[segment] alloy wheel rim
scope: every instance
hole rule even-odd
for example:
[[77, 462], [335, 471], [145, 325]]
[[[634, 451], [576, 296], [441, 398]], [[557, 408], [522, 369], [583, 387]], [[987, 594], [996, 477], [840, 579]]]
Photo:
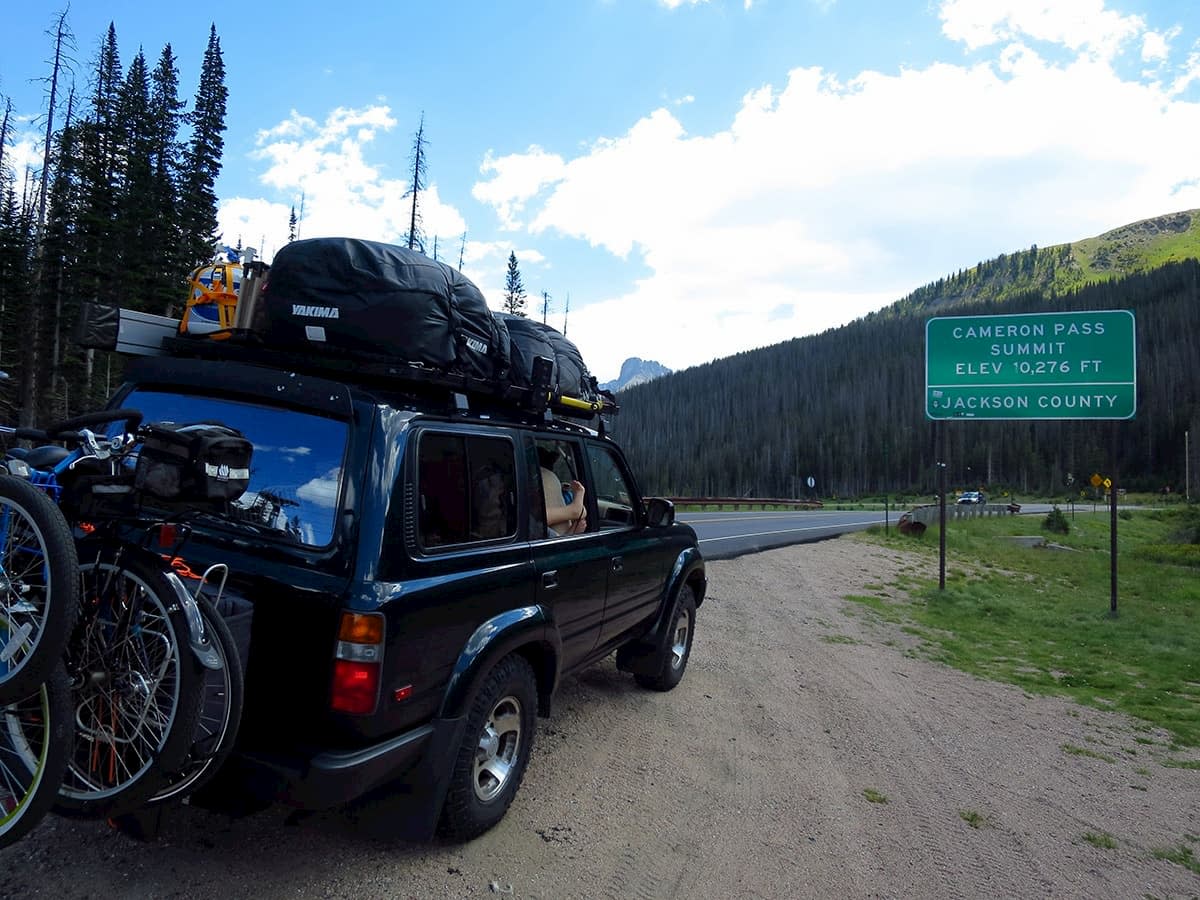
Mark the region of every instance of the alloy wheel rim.
[[509, 695], [498, 700], [489, 714], [480, 735], [473, 764], [473, 786], [476, 798], [485, 803], [494, 799], [503, 791], [510, 781], [521, 749], [522, 733], [522, 704], [516, 697]]

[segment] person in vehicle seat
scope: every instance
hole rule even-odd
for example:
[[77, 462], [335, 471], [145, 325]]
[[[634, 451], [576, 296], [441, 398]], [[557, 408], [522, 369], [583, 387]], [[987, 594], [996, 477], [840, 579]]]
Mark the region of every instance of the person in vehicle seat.
[[584, 503], [585, 487], [577, 480], [572, 480], [564, 487], [552, 469], [555, 461], [555, 451], [539, 447], [539, 455], [544, 496], [546, 505], [546, 522], [551, 535], [559, 536], [584, 532], [587, 528], [587, 517]]

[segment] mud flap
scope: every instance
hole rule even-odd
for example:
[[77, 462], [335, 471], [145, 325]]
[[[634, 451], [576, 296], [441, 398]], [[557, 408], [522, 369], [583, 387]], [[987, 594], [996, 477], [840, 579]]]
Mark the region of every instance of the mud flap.
[[659, 620], [654, 630], [648, 634], [619, 648], [616, 655], [616, 667], [621, 671], [636, 675], [654, 676], [662, 671], [666, 656], [670, 651], [670, 641], [678, 603], [678, 593], [668, 606], [669, 614]]
[[353, 817], [368, 818], [383, 815], [387, 820], [388, 837], [413, 842], [426, 842], [434, 837], [448, 790], [451, 773], [466, 729], [466, 716], [438, 720], [420, 762], [401, 779], [381, 786], [351, 804], [348, 811]]

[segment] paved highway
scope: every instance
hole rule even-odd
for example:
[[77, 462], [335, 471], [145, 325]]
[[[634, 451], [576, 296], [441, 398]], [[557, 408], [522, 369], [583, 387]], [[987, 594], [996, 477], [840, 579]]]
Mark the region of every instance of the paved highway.
[[[865, 529], [873, 525], [885, 525], [884, 510], [841, 511], [823, 510], [695, 512], [683, 512], [676, 515], [679, 520], [692, 526], [698, 534], [701, 550], [706, 559], [730, 558], [771, 548], [826, 539], [845, 533]], [[1031, 504], [1022, 507], [1022, 514], [1045, 515], [1052, 507], [1041, 504]], [[909, 508], [905, 507], [889, 511], [887, 518], [893, 528], [902, 513]]]

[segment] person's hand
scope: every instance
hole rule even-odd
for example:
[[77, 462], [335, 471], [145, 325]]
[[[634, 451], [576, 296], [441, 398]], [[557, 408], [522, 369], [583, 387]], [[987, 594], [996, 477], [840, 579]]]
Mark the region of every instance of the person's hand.
[[584, 498], [586, 490], [582, 483], [576, 480], [569, 481], [568, 488], [572, 494], [572, 499], [569, 505], [575, 515], [573, 517], [583, 516], [584, 507]]

